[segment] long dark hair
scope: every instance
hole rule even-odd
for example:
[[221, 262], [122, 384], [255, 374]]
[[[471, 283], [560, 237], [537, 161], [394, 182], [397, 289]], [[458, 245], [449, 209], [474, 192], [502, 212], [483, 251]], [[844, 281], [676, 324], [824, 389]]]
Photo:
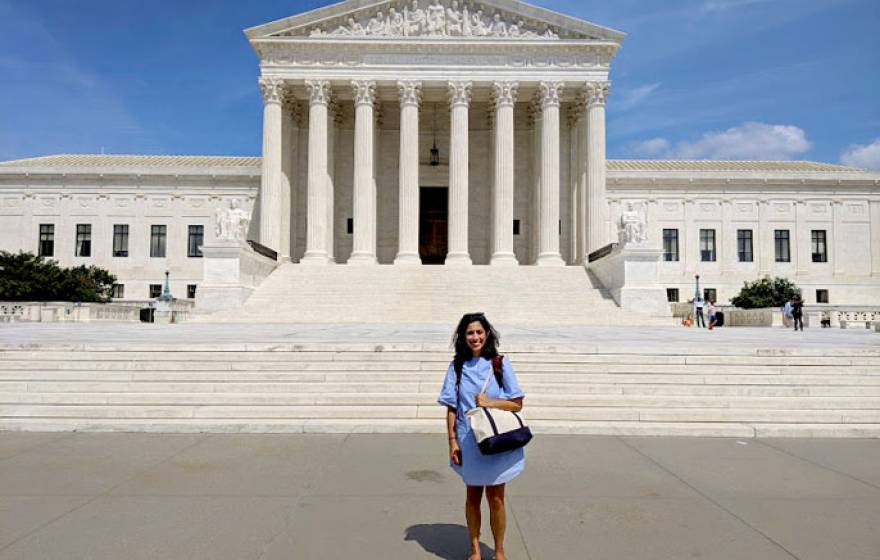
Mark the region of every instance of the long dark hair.
[[472, 350], [468, 344], [466, 334], [468, 326], [473, 322], [479, 321], [486, 333], [485, 343], [479, 356], [491, 361], [498, 353], [497, 348], [500, 343], [500, 335], [487, 319], [483, 313], [469, 313], [464, 315], [459, 322], [455, 332], [452, 338], [452, 345], [455, 351], [454, 360], [454, 366], [457, 382], [461, 379], [463, 363], [471, 359], [473, 356]]

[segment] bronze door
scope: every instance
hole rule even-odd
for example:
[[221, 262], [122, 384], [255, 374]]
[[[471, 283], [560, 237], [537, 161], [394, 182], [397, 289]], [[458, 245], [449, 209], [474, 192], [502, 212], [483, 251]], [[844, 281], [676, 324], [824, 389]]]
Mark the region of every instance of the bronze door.
[[448, 250], [448, 187], [420, 187], [419, 233], [419, 253], [423, 264], [443, 264]]

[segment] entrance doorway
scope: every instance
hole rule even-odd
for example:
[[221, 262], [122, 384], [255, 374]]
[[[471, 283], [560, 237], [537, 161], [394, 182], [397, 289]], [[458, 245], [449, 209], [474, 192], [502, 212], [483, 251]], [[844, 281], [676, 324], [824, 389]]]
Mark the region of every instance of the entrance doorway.
[[448, 187], [420, 187], [419, 227], [419, 254], [423, 264], [443, 264], [448, 250]]

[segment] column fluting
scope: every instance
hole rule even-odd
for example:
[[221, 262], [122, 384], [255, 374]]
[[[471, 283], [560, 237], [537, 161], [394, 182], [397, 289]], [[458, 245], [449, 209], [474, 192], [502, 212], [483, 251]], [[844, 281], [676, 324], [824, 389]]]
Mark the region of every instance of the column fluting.
[[468, 165], [469, 140], [468, 135], [468, 114], [472, 84], [465, 81], [455, 81], [448, 84], [449, 101], [451, 112], [451, 126], [449, 172], [449, 205], [448, 250], [445, 264], [450, 265], [458, 264], [469, 265], [471, 261], [468, 248]]
[[306, 248], [302, 263], [328, 264], [326, 221], [327, 205], [326, 201], [328, 174], [328, 106], [330, 94], [330, 83], [326, 80], [307, 80], [306, 85], [309, 95], [309, 132], [307, 180], [307, 225]]
[[541, 189], [539, 219], [538, 246], [539, 250], [536, 264], [542, 266], [560, 266], [565, 265], [559, 250], [560, 180], [559, 99], [563, 86], [562, 82], [547, 82], [539, 83], [541, 110]]
[[282, 104], [285, 94], [285, 88], [283, 79], [263, 77], [258, 81], [264, 103], [263, 122], [262, 167], [260, 193], [260, 243], [269, 248], [278, 251], [280, 247], [281, 234], [282, 162]]
[[419, 230], [419, 163], [418, 159], [419, 139], [419, 106], [421, 99], [421, 82], [417, 81], [398, 81], [400, 108], [399, 186], [399, 221], [398, 236], [399, 248], [394, 264], [420, 264], [418, 240]]
[[493, 82], [494, 122], [494, 146], [495, 150], [494, 161], [493, 202], [493, 233], [492, 237], [493, 247], [490, 264], [495, 265], [510, 264], [514, 265], [518, 264], [513, 248], [514, 188], [514, 151], [515, 147], [514, 130], [514, 110], [519, 83], [511, 81]]
[[605, 122], [605, 104], [610, 88], [610, 82], [587, 82], [585, 88], [587, 99], [587, 169], [588, 231], [587, 252], [592, 252], [602, 247], [609, 241], [606, 229], [606, 155]]
[[374, 104], [376, 96], [376, 83], [371, 80], [357, 80], [352, 82], [355, 110], [354, 152], [353, 203], [353, 250], [347, 263], [377, 264], [374, 235], [376, 230], [374, 226], [376, 219], [376, 202], [373, 187], [374, 149]]

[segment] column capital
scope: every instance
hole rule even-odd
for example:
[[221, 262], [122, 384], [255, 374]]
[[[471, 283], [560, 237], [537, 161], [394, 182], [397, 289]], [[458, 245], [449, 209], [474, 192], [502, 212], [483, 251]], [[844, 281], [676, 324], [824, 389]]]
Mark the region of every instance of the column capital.
[[400, 106], [419, 106], [421, 102], [422, 90], [422, 82], [415, 80], [408, 80], [406, 81], [398, 81], [397, 84], [399, 92]]
[[258, 81], [264, 104], [274, 103], [279, 104], [283, 102], [286, 94], [284, 80], [280, 78], [270, 77], [260, 77]]
[[448, 85], [449, 103], [451, 107], [460, 106], [468, 106], [470, 102], [471, 98], [472, 83], [469, 81], [450, 81]]
[[587, 107], [600, 106], [604, 106], [607, 98], [610, 92], [611, 83], [608, 81], [587, 81], [585, 84], [584, 91]]
[[331, 91], [330, 82], [327, 80], [306, 80], [305, 83], [309, 96], [310, 105], [328, 105], [331, 97]]
[[376, 96], [376, 82], [372, 80], [352, 80], [351, 82], [355, 106], [366, 105], [373, 106]]
[[516, 101], [518, 90], [518, 82], [514, 81], [495, 81], [492, 85], [492, 97], [495, 107], [508, 106], [512, 106]]
[[564, 85], [564, 83], [560, 81], [542, 81], [539, 85], [539, 91], [541, 107], [542, 109], [550, 107], [559, 107], [560, 98]]

